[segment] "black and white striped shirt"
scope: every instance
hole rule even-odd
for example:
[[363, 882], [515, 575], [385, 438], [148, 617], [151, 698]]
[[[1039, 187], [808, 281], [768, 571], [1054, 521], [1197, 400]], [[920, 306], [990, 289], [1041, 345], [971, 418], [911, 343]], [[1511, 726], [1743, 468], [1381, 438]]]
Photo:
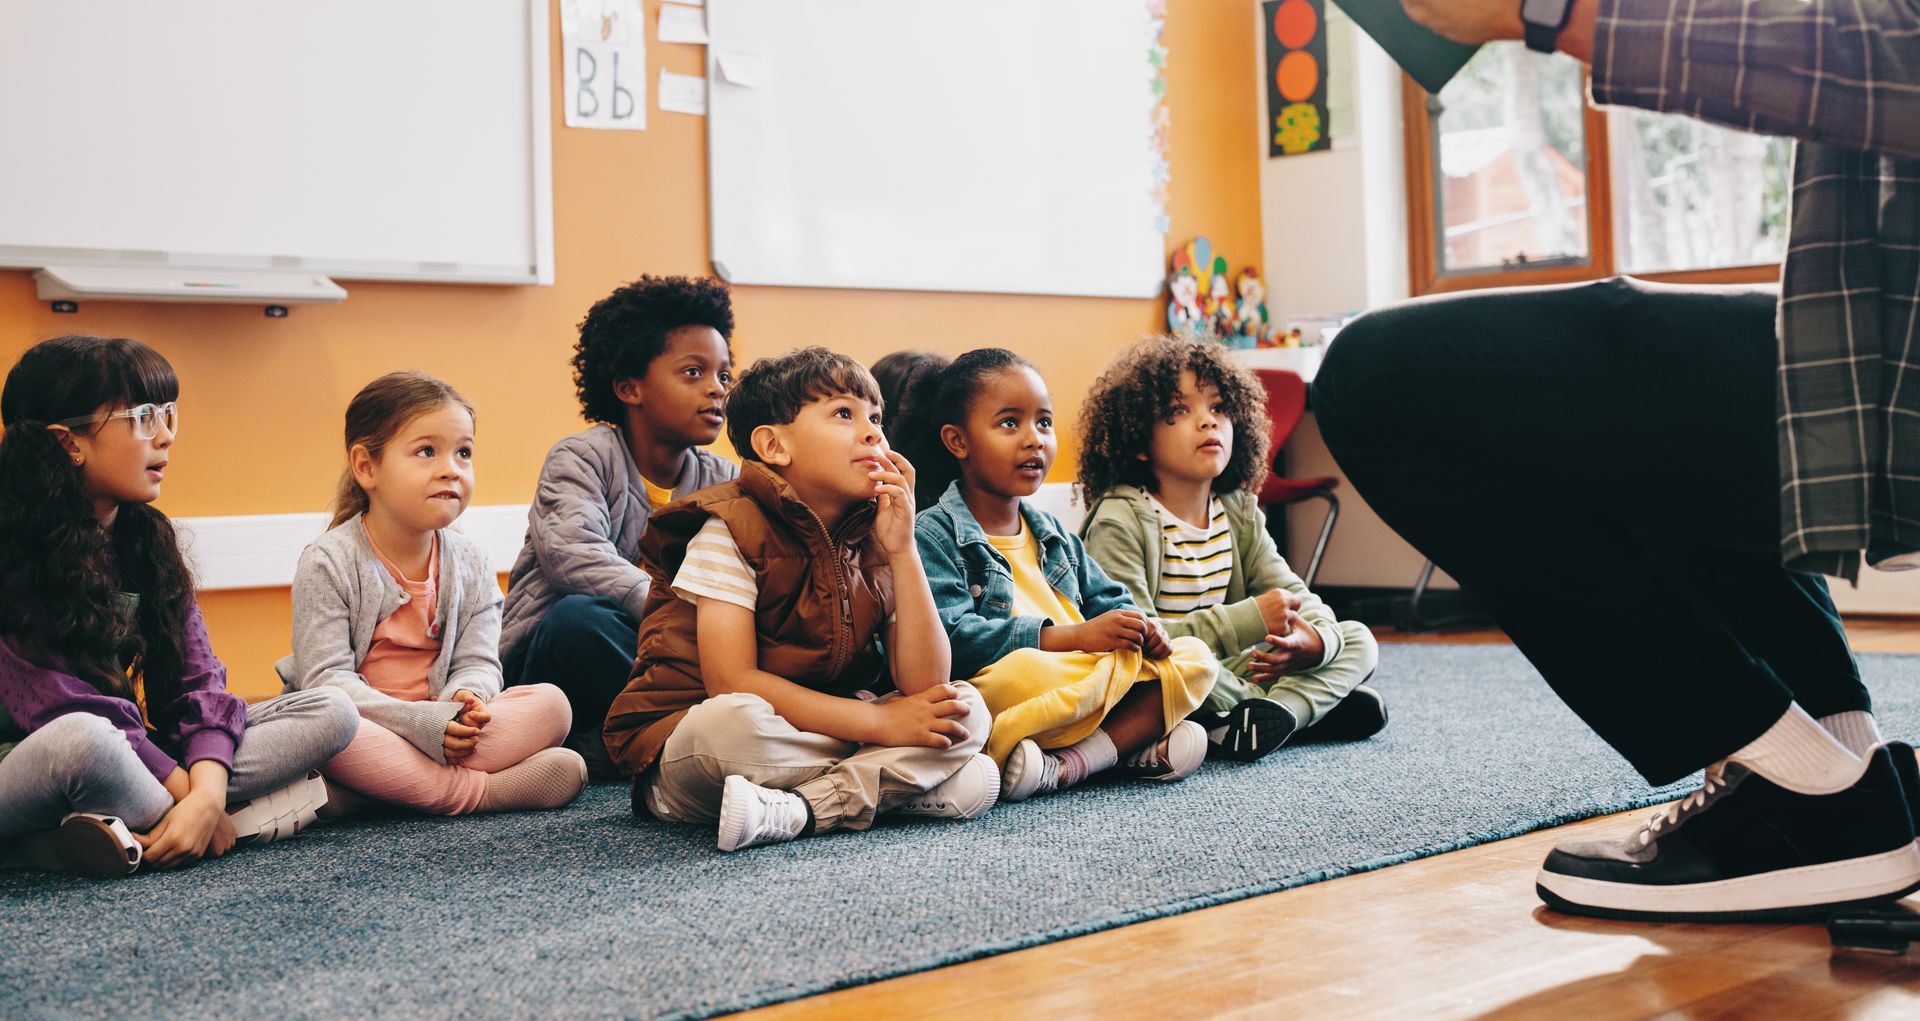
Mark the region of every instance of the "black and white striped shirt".
[[1165, 619], [1177, 620], [1198, 609], [1220, 605], [1225, 601], [1232, 567], [1233, 547], [1230, 525], [1223, 505], [1217, 497], [1210, 496], [1207, 505], [1208, 525], [1202, 529], [1176, 516], [1156, 499], [1149, 496], [1161, 524], [1162, 551], [1161, 582], [1154, 599], [1155, 614]]

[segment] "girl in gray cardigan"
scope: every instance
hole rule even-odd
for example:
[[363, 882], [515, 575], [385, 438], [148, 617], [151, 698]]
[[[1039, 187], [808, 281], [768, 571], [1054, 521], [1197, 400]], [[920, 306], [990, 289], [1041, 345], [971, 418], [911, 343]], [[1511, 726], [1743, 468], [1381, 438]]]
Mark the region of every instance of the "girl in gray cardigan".
[[418, 373], [391, 373], [370, 383], [351, 401], [346, 422], [348, 461], [330, 530], [303, 551], [293, 585], [293, 653], [276, 666], [288, 690], [336, 687], [350, 696], [363, 718], [356, 739], [322, 768], [330, 783], [365, 796], [443, 815], [558, 807], [572, 801], [586, 781], [586, 765], [577, 753], [561, 747], [572, 719], [565, 695], [548, 683], [503, 690], [497, 647], [503, 598], [485, 552], [451, 527], [472, 496], [474, 415], [470, 404], [447, 384]]

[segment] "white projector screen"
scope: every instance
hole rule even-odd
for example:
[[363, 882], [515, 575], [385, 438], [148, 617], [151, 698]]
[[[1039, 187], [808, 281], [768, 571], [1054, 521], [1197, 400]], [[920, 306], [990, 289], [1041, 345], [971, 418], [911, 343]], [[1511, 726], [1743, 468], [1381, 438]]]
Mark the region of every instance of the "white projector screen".
[[246, 0], [30, 2], [6, 2], [0, 30], [0, 130], [9, 152], [0, 163], [0, 266], [147, 265], [299, 270], [355, 279], [400, 279], [487, 283], [552, 282], [547, 0]]
[[1137, 297], [1157, 295], [1164, 275], [1163, 155], [1155, 146], [1158, 19], [1144, 0], [709, 0], [709, 163], [713, 261], [717, 273], [735, 283]]

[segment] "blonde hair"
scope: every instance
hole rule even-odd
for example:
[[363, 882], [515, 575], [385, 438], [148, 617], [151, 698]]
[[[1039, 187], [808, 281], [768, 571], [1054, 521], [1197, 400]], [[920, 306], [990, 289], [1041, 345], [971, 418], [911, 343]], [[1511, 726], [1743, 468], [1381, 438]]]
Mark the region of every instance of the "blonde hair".
[[351, 461], [353, 448], [363, 446], [376, 461], [393, 437], [411, 418], [449, 405], [458, 406], [474, 416], [473, 405], [451, 385], [420, 372], [400, 371], [383, 375], [363, 387], [350, 402], [345, 417], [345, 448], [350, 460], [340, 480], [333, 506], [333, 517], [329, 527], [333, 527], [369, 509], [369, 496], [354, 477]]

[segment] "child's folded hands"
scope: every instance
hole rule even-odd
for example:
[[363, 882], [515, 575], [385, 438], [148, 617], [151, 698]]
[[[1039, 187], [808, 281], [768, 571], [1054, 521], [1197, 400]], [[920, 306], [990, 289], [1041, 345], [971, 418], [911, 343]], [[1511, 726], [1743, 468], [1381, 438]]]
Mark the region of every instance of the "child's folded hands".
[[951, 684], [938, 684], [914, 694], [869, 705], [878, 720], [878, 726], [870, 743], [892, 747], [916, 747], [947, 748], [969, 736], [968, 730], [955, 718], [967, 715], [970, 709], [960, 698], [960, 691]]

